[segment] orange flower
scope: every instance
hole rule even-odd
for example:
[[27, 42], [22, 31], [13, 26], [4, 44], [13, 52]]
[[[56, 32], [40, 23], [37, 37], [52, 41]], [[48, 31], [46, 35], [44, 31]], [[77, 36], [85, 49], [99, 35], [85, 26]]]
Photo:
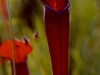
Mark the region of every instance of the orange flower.
[[[14, 55], [15, 63], [19, 63], [25, 61], [26, 58], [28, 53], [30, 53], [32, 50], [31, 46], [27, 45], [28, 44], [22, 43], [22, 42], [15, 39], [14, 40]], [[11, 40], [8, 40], [6, 41], [5, 42], [1, 44], [0, 51], [0, 56], [1, 56], [10, 60], [11, 62], [13, 58], [12, 55], [12, 45], [13, 47], [12, 42]]]

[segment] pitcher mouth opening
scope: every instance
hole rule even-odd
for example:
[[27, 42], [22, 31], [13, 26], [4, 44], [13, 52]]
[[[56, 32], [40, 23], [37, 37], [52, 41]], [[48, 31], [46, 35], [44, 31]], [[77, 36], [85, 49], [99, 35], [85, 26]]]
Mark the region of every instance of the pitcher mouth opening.
[[69, 5], [70, 7], [70, 2], [68, 2], [66, 6], [62, 9], [60, 10], [56, 10], [49, 6], [43, 2], [41, 1], [43, 5], [56, 13], [59, 14], [63, 13], [67, 8], [68, 10]]

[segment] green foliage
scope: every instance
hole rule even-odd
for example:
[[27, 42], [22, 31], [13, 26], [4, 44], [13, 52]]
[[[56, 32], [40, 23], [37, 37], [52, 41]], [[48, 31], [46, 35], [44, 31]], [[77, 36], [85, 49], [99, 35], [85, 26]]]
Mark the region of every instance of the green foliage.
[[[32, 22], [33, 28], [30, 28], [26, 21], [27, 21], [26, 19], [21, 17], [20, 14], [21, 12], [22, 14], [22, 11], [24, 7], [22, 7], [26, 4], [22, 4], [25, 2], [22, 3], [22, 0], [10, 0], [10, 4], [11, 18], [11, 23], [13, 23], [8, 26], [5, 25], [5, 18], [4, 20], [2, 14], [0, 14], [0, 30], [1, 42], [4, 42], [6, 40], [11, 39], [11, 34], [13, 37], [14, 38], [15, 37], [21, 40], [22, 36], [26, 36], [30, 39], [30, 43], [28, 43], [32, 46], [33, 50], [27, 57], [28, 57], [27, 62], [30, 75], [51, 75], [52, 73], [50, 59], [49, 54], [48, 47], [46, 39], [46, 37], [43, 24], [43, 7], [40, 1], [34, 0], [33, 1], [33, 7], [31, 17], [30, 17]], [[7, 60], [5, 64], [0, 64], [0, 75], [11, 75], [11, 67], [10, 62], [9, 64]], [[38, 31], [39, 34], [38, 35], [35, 39], [34, 36], [35, 31]], [[10, 27], [12, 24], [12, 32], [10, 32]], [[7, 26], [8, 30], [6, 28]], [[26, 0], [23, 0], [24, 1]], [[6, 69], [3, 69], [4, 68]]]
[[100, 60], [99, 62], [100, 54], [100, 33], [99, 35], [100, 31], [100, 24], [99, 17], [100, 19], [99, 14], [100, 16], [99, 11], [100, 11], [99, 7], [97, 3], [98, 3], [98, 0], [70, 0], [70, 3], [71, 5], [69, 9], [70, 11], [70, 24], [71, 22], [70, 29], [70, 43], [69, 56], [70, 60], [69, 69], [69, 75], [99, 75], [100, 73], [99, 71], [100, 67]]

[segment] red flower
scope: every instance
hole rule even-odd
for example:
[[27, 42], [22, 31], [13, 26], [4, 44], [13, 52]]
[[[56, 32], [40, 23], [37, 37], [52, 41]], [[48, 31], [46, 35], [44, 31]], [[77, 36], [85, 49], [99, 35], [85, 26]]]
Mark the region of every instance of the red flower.
[[[26, 59], [28, 52], [29, 54], [32, 50], [31, 46], [27, 45], [26, 44], [21, 42], [21, 41], [14, 40], [14, 53], [15, 57], [14, 55], [15, 59], [14, 57], [16, 63], [22, 62]], [[12, 41], [10, 40], [8, 40], [3, 43], [2, 44], [0, 47], [0, 56], [4, 57], [12, 61], [13, 60], [12, 57], [13, 59], [12, 54], [12, 46], [13, 48]]]
[[[16, 75], [29, 75], [28, 69], [26, 61], [27, 57], [27, 54], [31, 52], [32, 50], [31, 46], [29, 45], [26, 37], [23, 37], [23, 39], [24, 43], [19, 40], [15, 39], [14, 39], [13, 43], [12, 42], [11, 40], [8, 40], [3, 43], [2, 44], [0, 47], [0, 56], [3, 56], [1, 57], [6, 58], [10, 60], [11, 62], [12, 70], [12, 75], [14, 75], [14, 68], [16, 73]], [[11, 44], [13, 44], [14, 42], [14, 54], [15, 68], [14, 67], [13, 63], [14, 64], [13, 62], [12, 64], [13, 60], [12, 51], [13, 47], [12, 49], [13, 45]]]

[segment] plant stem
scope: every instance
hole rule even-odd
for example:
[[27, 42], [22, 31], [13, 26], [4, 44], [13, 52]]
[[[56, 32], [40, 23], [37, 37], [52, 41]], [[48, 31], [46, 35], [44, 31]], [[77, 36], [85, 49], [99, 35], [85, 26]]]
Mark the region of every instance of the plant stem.
[[69, 36], [69, 13], [67, 8], [61, 13], [60, 14], [53, 11], [47, 7], [45, 7], [45, 9], [44, 13], [45, 11], [44, 18], [45, 27], [47, 38], [49, 49], [51, 60], [52, 65], [53, 75], [68, 75], [68, 52]]
[[[28, 67], [27, 66], [27, 62], [26, 61], [19, 63], [15, 63], [16, 69], [16, 75], [29, 75]], [[11, 64], [12, 68], [12, 75], [14, 75], [13, 70], [13, 64]]]

